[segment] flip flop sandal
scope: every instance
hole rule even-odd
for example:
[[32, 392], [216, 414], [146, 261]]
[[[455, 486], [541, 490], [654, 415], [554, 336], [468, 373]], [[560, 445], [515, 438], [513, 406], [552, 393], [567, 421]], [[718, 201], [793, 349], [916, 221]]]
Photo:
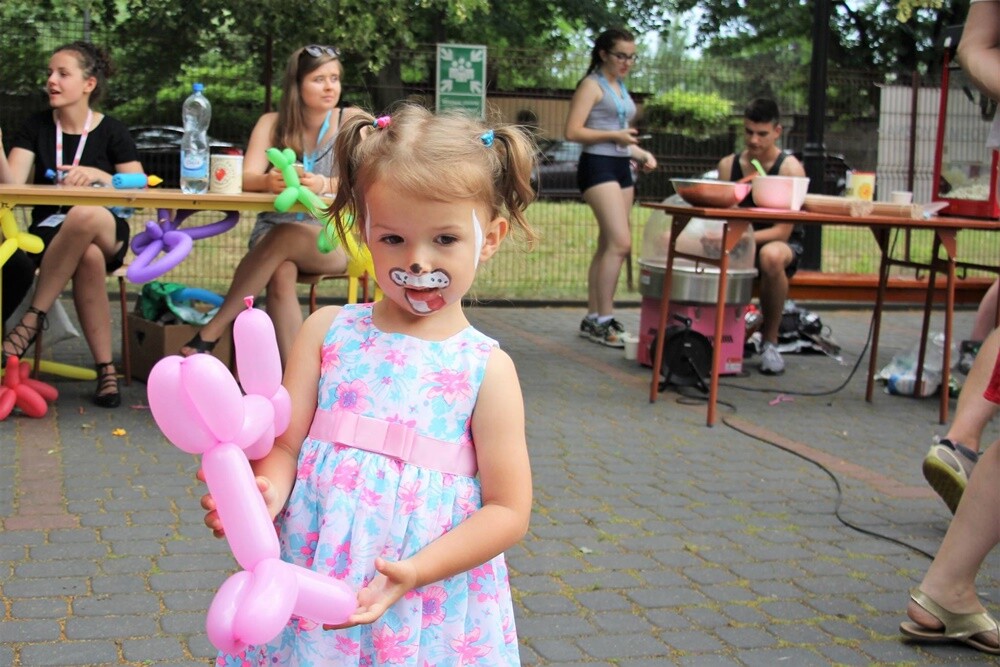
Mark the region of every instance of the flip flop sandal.
[[942, 622], [943, 628], [935, 629], [927, 628], [911, 621], [900, 623], [900, 632], [907, 637], [920, 642], [931, 643], [949, 643], [956, 642], [965, 644], [987, 654], [1000, 655], [1000, 647], [988, 645], [975, 637], [984, 633], [993, 633], [1000, 642], [1000, 624], [987, 612], [964, 614], [953, 613], [943, 608], [919, 589], [912, 589], [910, 598], [918, 605]]
[[212, 341], [206, 341], [202, 339], [199, 332], [194, 335], [194, 337], [183, 346], [189, 348], [196, 350], [196, 353], [211, 353], [218, 342], [218, 340]]

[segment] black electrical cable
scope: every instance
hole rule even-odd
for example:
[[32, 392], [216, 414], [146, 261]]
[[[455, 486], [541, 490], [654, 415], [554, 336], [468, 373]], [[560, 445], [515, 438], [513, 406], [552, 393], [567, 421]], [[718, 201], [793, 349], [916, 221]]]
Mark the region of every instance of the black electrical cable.
[[[933, 561], [934, 555], [916, 546], [888, 535], [870, 530], [856, 525], [844, 518], [840, 512], [843, 501], [843, 491], [840, 481], [834, 473], [821, 463], [802, 454], [777, 443], [745, 430], [735, 425], [724, 416], [721, 421], [729, 428], [745, 436], [774, 447], [793, 455], [815, 466], [825, 473], [833, 481], [836, 492], [836, 496], [833, 514], [842, 525], [863, 534], [890, 542], [911, 550]], [[679, 396], [676, 402], [683, 405], [690, 405], [703, 404], [708, 400], [705, 396], [686, 393], [678, 389]], [[734, 415], [738, 412], [735, 405], [721, 401], [717, 401], [717, 405], [722, 405], [731, 410]]]
[[930, 560], [934, 560], [934, 555], [916, 546], [885, 534], [863, 528], [852, 523], [843, 517], [840, 512], [843, 501], [843, 493], [841, 485], [836, 475], [821, 463], [784, 446], [746, 431], [732, 424], [727, 418], [723, 416], [722, 421], [725, 425], [743, 435], [772, 446], [794, 455], [805, 461], [814, 465], [828, 475], [835, 485], [836, 491], [836, 498], [834, 510], [834, 516], [845, 526], [860, 533], [890, 542], [911, 550], [924, 556]]

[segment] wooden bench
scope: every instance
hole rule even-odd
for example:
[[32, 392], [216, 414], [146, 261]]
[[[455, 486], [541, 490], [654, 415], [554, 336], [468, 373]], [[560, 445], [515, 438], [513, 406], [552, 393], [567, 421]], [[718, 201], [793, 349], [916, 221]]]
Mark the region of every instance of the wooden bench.
[[[789, 298], [798, 301], [838, 301], [874, 303], [878, 284], [878, 276], [873, 274], [830, 273], [800, 269], [791, 279], [789, 287]], [[907, 303], [922, 304], [926, 298], [927, 278], [899, 277], [890, 277], [885, 297], [887, 303]], [[957, 304], [977, 305], [994, 279], [988, 275], [956, 279], [955, 298]], [[936, 282], [938, 289], [943, 291], [946, 287], [946, 278], [938, 274]]]

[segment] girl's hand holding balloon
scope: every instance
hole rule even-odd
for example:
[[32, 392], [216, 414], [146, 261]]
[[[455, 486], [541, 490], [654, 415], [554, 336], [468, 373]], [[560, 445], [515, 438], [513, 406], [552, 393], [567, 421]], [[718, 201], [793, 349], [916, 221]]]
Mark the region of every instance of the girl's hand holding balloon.
[[375, 559], [375, 567], [378, 573], [369, 584], [359, 591], [357, 597], [358, 607], [343, 625], [323, 625], [324, 629], [334, 629], [369, 624], [379, 619], [394, 603], [416, 587], [418, 578], [417, 570], [412, 560], [390, 561], [380, 557]]
[[285, 190], [288, 186], [280, 170], [276, 168], [273, 168], [267, 172], [268, 180], [268, 187], [271, 193], [275, 194], [279, 194]]
[[[201, 497], [200, 506], [206, 510], [204, 521], [205, 525], [213, 531], [213, 535], [218, 538], [224, 538], [226, 534], [217, 510], [217, 504], [209, 492]], [[256, 481], [258, 489], [261, 493], [270, 514], [273, 519], [281, 509], [277, 502], [277, 496], [272, 484], [266, 477], [256, 476]], [[205, 474], [203, 469], [199, 468], [196, 476], [200, 481], [205, 482]]]
[[300, 176], [300, 183], [302, 187], [304, 187], [317, 194], [323, 194], [323, 191], [326, 184], [326, 179], [324, 176], [310, 172], [303, 172]]

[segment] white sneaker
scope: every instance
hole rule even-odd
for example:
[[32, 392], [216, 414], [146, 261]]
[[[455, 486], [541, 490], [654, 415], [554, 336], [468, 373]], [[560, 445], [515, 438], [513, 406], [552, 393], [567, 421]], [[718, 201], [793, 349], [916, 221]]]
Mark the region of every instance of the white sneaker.
[[769, 375], [779, 375], [784, 372], [785, 366], [782, 356], [773, 343], [765, 342], [763, 346], [760, 368], [761, 373]]

